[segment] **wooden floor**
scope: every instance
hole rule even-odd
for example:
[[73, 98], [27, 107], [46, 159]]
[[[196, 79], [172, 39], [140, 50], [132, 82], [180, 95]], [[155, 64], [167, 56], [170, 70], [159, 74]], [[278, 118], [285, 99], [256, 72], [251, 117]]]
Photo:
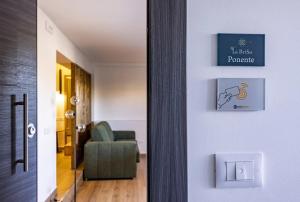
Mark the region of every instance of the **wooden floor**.
[[64, 194], [68, 191], [74, 182], [74, 172], [71, 168], [71, 156], [65, 156], [63, 151], [59, 153], [57, 153], [57, 179], [56, 177], [57, 183], [57, 198], [62, 198]]
[[[56, 200], [59, 201], [69, 201], [64, 199], [67, 198], [72, 198], [72, 195], [69, 194], [74, 194], [73, 190], [71, 189], [74, 189], [74, 180], [75, 182], [74, 175], [74, 170], [71, 169], [71, 156], [65, 156], [63, 151], [59, 153], [57, 153], [57, 177], [56, 175], [57, 187]], [[83, 166], [79, 166], [79, 167], [76, 172], [77, 178], [80, 178], [82, 175]]]
[[138, 165], [137, 172], [137, 177], [132, 180], [108, 180], [88, 181], [84, 181], [82, 185], [79, 189], [77, 193], [77, 202], [146, 202], [147, 192], [147, 185], [146, 178], [147, 172], [147, 160], [146, 156], [141, 156], [141, 161]]

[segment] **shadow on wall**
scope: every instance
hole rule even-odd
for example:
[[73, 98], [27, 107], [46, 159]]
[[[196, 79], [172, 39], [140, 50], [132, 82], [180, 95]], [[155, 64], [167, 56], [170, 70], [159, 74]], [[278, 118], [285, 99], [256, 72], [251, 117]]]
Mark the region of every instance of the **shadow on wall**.
[[[208, 111], [216, 111], [216, 104], [217, 100], [216, 96], [217, 90], [217, 84], [216, 79], [209, 79], [207, 82], [207, 107]], [[211, 45], [211, 66], [213, 67], [217, 66], [217, 34], [211, 34], [213, 35], [208, 35]]]
[[208, 80], [207, 81], [207, 90], [206, 88], [207, 93], [206, 97], [207, 101], [207, 110], [210, 111], [211, 111], [215, 112], [216, 111], [217, 95], [216, 97], [217, 93], [217, 84], [216, 79], [210, 79]]
[[213, 35], [209, 35], [210, 40], [211, 44], [211, 65], [213, 66], [217, 66], [217, 34], [211, 34]]
[[216, 186], [216, 165], [215, 160], [216, 156], [214, 154], [210, 154], [212, 155], [209, 155], [209, 165], [213, 165], [211, 167], [213, 168], [213, 172], [210, 172], [209, 175], [209, 187], [211, 188], [215, 188]]

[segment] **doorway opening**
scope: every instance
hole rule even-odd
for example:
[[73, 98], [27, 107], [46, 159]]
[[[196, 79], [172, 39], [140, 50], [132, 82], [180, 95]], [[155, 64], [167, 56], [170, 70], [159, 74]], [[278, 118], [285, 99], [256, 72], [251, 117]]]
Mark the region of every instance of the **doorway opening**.
[[91, 94], [92, 87], [91, 78], [91, 74], [87, 72], [81, 67], [69, 59], [61, 53], [57, 51], [56, 54], [56, 138], [57, 142], [56, 147], [57, 152], [56, 157], [57, 161], [56, 166], [56, 201], [70, 201], [76, 194], [76, 192], [82, 183], [84, 166], [84, 149], [85, 145], [91, 137], [91, 130], [93, 126], [91, 119]]
[[[147, 201], [147, 18], [147, 0], [142, 0], [129, 4], [125, 2], [114, 2], [106, 0], [84, 2], [38, 0], [40, 19], [40, 44], [51, 44], [51, 49], [47, 49], [43, 62], [53, 61], [52, 50], [60, 50], [57, 61], [61, 57], [64, 61], [58, 61], [57, 80], [57, 141], [58, 152], [57, 156], [58, 162], [63, 158], [68, 172], [82, 167], [83, 172], [82, 176], [73, 175], [67, 176], [57, 168], [57, 182], [55, 188], [52, 183], [41, 184], [40, 189], [49, 192], [46, 185], [56, 191], [57, 199], [61, 200], [60, 181], [69, 182], [65, 178], [82, 181], [78, 184], [67, 183], [66, 189], [75, 190], [73, 194], [77, 201], [134, 201], [143, 202]], [[69, 81], [64, 81], [64, 74], [62, 69], [66, 69], [71, 75], [71, 94], [64, 92], [64, 86], [68, 86]], [[75, 117], [70, 125], [64, 115], [70, 109], [75, 112]], [[75, 106], [67, 104], [74, 95], [79, 101]], [[86, 82], [89, 78], [92, 82], [91, 88], [86, 88]], [[84, 125], [84, 132], [79, 132], [78, 127]], [[72, 134], [68, 133], [68, 126], [71, 126]], [[82, 133], [86, 133], [86, 138], [82, 141]], [[85, 71], [90, 72], [90, 78], [86, 76]], [[90, 93], [92, 97], [86, 96], [86, 92]], [[63, 198], [65, 198], [65, 190], [63, 190]], [[79, 68], [78, 64], [84, 68]]]
[[73, 184], [74, 177], [74, 173], [72, 169], [72, 160], [73, 156], [72, 147], [72, 136], [74, 136], [72, 128], [72, 120], [66, 119], [65, 114], [68, 109], [70, 109], [70, 104], [68, 101], [71, 97], [71, 66], [72, 62], [63, 55], [57, 51], [56, 62], [56, 153], [56, 168], [57, 198], [63, 198], [64, 194], [70, 189]]
[[56, 54], [56, 188], [56, 200], [61, 201], [65, 201], [69, 198], [71, 198], [74, 192], [73, 190], [75, 186], [75, 180], [81, 178], [83, 174], [82, 161], [76, 161], [76, 152], [74, 152], [74, 148], [76, 148], [75, 140], [76, 138], [76, 132], [75, 127], [76, 121], [75, 117], [69, 117], [71, 111], [76, 112], [76, 108], [72, 105], [71, 100], [74, 93], [73, 92], [75, 89], [75, 71], [73, 71], [75, 64], [61, 53], [57, 51]]

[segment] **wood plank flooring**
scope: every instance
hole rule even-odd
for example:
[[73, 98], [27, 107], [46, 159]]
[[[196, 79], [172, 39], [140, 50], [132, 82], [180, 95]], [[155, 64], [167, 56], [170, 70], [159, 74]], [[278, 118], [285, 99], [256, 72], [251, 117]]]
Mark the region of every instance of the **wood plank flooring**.
[[[56, 200], [58, 201], [62, 201], [67, 202], [72, 200], [69, 200], [73, 197], [74, 193], [73, 188], [74, 190], [74, 170], [71, 169], [71, 156], [65, 156], [63, 151], [59, 153], [57, 153], [57, 185]], [[83, 172], [83, 165], [81, 165], [76, 171], [76, 173], [77, 179], [82, 178]]]
[[137, 177], [132, 180], [102, 180], [88, 181], [84, 181], [82, 185], [79, 189], [77, 193], [77, 202], [146, 202], [147, 194], [147, 160], [146, 156], [141, 155], [141, 161], [138, 165], [137, 172]]
[[68, 191], [73, 184], [74, 182], [74, 172], [71, 168], [71, 156], [65, 156], [63, 151], [59, 153], [57, 153], [57, 176], [56, 181], [57, 179], [57, 198], [59, 199], [63, 198], [64, 194]]

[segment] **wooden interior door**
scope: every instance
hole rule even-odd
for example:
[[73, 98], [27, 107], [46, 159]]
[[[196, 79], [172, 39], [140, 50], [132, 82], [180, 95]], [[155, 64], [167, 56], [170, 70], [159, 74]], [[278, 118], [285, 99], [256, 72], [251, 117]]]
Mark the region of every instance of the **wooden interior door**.
[[[37, 201], [37, 134], [34, 135], [34, 129], [37, 125], [37, 69], [36, 65], [37, 59], [37, 4], [36, 0], [1, 0], [0, 7], [0, 106], [0, 201], [26, 202]], [[32, 127], [28, 130], [29, 123], [32, 123]]]
[[[75, 96], [79, 98], [79, 102], [76, 106], [72, 106], [72, 110], [76, 111], [76, 119], [73, 123], [73, 128], [81, 124], [83, 124], [88, 127], [90, 127], [91, 121], [91, 75], [78, 65], [74, 63], [71, 66], [71, 91], [72, 96]], [[82, 141], [86, 141], [87, 137], [80, 137], [80, 135], [85, 135], [85, 133], [79, 133], [76, 131], [74, 131], [74, 135], [72, 137], [72, 146], [75, 147], [74, 154], [76, 155], [72, 155], [72, 164], [74, 169], [76, 163], [76, 168], [82, 163], [83, 159], [83, 145]]]

